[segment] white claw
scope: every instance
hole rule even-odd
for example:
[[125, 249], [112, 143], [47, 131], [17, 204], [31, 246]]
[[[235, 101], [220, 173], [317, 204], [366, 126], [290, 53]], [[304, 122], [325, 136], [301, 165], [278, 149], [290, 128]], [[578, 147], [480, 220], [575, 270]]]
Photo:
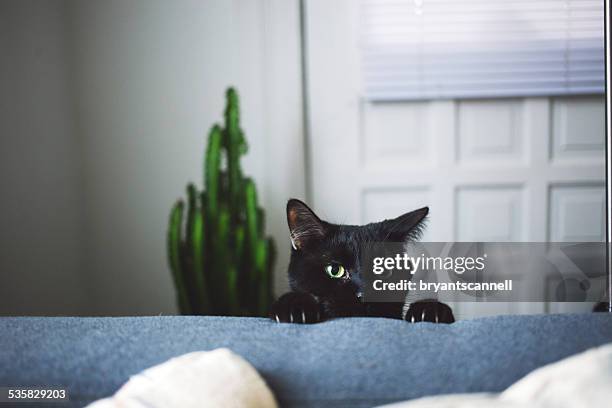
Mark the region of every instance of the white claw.
[[421, 320], [422, 322], [425, 321], [425, 308], [422, 312]]
[[436, 312], [435, 318], [435, 322], [438, 323], [439, 323], [439, 317], [437, 313]]
[[415, 319], [413, 314], [411, 317], [411, 323], [415, 323]]
[[278, 315], [276, 313], [275, 315], [275, 319], [277, 323], [280, 323], [280, 320]]
[[306, 321], [305, 312], [302, 310], [302, 323], [304, 323], [305, 325]]
[[291, 311], [289, 315], [290, 319], [290, 323], [293, 323], [294, 320], [292, 312]]

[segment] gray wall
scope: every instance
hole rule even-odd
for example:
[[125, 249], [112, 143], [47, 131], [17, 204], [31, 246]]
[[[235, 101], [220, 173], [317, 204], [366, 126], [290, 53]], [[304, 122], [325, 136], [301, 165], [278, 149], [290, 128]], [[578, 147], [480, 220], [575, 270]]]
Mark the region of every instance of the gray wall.
[[[165, 258], [165, 230], [169, 209], [189, 180], [201, 184], [202, 157], [207, 129], [222, 117], [225, 87], [233, 83], [240, 92], [243, 110], [242, 123], [251, 149], [243, 161], [245, 172], [255, 177], [263, 204], [268, 211], [268, 229], [277, 239], [280, 254], [275, 283], [278, 293], [286, 287], [284, 272], [289, 251], [283, 206], [289, 196], [304, 196], [304, 186], [297, 2], [275, 0], [229, 1], [133, 1], [14, 2], [1, 14], [11, 21], [12, 38], [6, 41], [16, 56], [4, 55], [6, 61], [24, 66], [11, 68], [12, 77], [1, 75], [22, 99], [2, 94], [0, 100], [12, 108], [2, 110], [2, 174], [3, 195], [17, 199], [1, 200], [3, 253], [0, 275], [13, 294], [1, 300], [0, 314], [154, 314], [175, 312], [174, 293]], [[38, 53], [23, 46], [26, 41], [44, 41], [51, 50], [46, 64], [34, 64]], [[42, 211], [52, 216], [42, 223], [30, 215]], [[54, 208], [39, 199], [49, 189]], [[65, 309], [59, 309], [58, 296], [65, 300]], [[39, 33], [43, 26], [49, 33]]]
[[82, 251], [82, 165], [74, 124], [74, 102], [72, 89], [69, 39], [66, 2], [58, 1], [4, 1], [0, 2], [0, 169], [0, 186], [2, 193], [0, 204], [0, 314], [69, 314], [79, 311], [87, 312], [84, 285], [86, 277], [80, 269]]

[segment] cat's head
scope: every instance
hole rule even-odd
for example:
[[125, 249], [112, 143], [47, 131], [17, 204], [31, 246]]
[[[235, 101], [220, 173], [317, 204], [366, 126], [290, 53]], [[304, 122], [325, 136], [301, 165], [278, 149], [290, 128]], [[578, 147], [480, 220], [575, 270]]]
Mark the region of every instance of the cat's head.
[[406, 242], [418, 239], [424, 227], [424, 221], [429, 211], [428, 206], [402, 215], [396, 218], [359, 226], [333, 224], [320, 219], [306, 204], [296, 199], [290, 199], [287, 205], [287, 217], [292, 245], [292, 251], [289, 269], [289, 279], [292, 290], [310, 293], [318, 296], [351, 302], [358, 302], [363, 290], [361, 266], [361, 251], [368, 243], [383, 242]]

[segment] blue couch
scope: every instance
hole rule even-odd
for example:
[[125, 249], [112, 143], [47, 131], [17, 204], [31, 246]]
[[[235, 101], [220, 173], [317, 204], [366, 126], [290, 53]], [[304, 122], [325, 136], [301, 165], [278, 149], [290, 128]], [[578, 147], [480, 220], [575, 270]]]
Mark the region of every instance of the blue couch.
[[612, 342], [612, 315], [604, 313], [563, 315], [503, 316], [463, 321], [451, 325], [411, 324], [399, 320], [364, 318], [339, 319], [315, 325], [277, 324], [266, 319], [250, 318], [196, 317], [55, 318], [0, 318], [0, 386], [56, 385], [68, 387], [72, 406], [81, 406], [93, 400], [110, 395], [133, 374], [178, 355], [192, 351], [228, 347], [249, 360], [264, 377], [283, 407], [365, 407], [434, 394], [465, 392], [500, 391], [534, 369], [595, 346]]

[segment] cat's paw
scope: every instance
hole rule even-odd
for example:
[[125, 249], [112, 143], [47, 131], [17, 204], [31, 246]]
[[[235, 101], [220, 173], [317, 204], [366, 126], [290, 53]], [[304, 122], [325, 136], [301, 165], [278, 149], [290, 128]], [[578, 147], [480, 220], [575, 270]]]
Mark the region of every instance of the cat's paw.
[[409, 308], [404, 319], [409, 322], [413, 323], [420, 322], [447, 323], [452, 323], [456, 321], [450, 307], [443, 303], [432, 300], [424, 300], [412, 303]]
[[314, 296], [306, 293], [294, 292], [290, 292], [281, 296], [272, 306], [269, 315], [269, 317], [279, 323], [292, 323], [307, 324], [322, 322], [321, 306]]

